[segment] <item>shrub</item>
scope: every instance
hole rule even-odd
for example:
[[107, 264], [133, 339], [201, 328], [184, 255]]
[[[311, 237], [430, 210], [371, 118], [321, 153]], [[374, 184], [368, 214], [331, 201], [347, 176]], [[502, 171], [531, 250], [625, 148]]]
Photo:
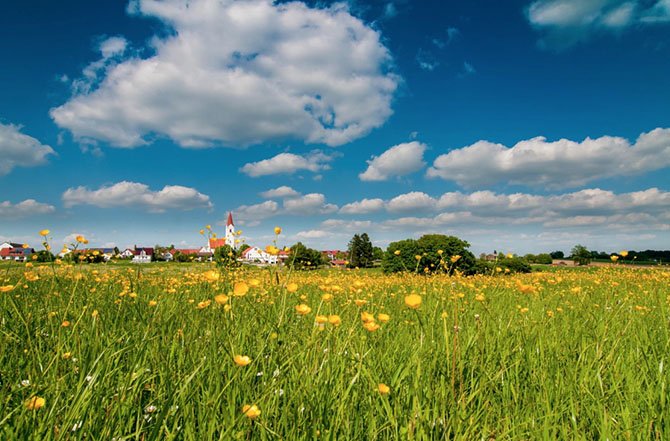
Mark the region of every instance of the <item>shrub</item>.
[[409, 239], [391, 243], [383, 257], [382, 267], [385, 273], [405, 271], [418, 272], [428, 274], [438, 272], [444, 272], [451, 273], [457, 270], [467, 275], [474, 274], [475, 257], [468, 249], [469, 243], [456, 237], [437, 234], [423, 235], [419, 240]]

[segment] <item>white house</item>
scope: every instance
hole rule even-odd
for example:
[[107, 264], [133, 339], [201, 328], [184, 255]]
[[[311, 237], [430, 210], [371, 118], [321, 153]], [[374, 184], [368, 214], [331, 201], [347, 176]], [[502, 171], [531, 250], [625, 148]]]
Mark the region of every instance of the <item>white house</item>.
[[277, 264], [277, 256], [270, 254], [258, 247], [254, 247], [250, 247], [244, 250], [241, 257], [243, 261], [252, 263], [253, 262], [271, 264]]
[[152, 256], [154, 252], [154, 248], [142, 247], [135, 247], [134, 252], [133, 251], [134, 256], [132, 260], [133, 263], [150, 263], [152, 259]]
[[128, 248], [119, 254], [120, 259], [121, 258], [130, 258], [134, 256], [134, 251]]

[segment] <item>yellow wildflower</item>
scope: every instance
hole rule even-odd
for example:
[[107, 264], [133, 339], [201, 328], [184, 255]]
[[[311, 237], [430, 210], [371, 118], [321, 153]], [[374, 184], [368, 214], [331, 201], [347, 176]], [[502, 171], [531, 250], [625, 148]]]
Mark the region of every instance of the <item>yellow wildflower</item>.
[[422, 300], [421, 296], [420, 296], [416, 294], [412, 294], [407, 296], [406, 296], [404, 300], [406, 306], [412, 309], [417, 309], [420, 307]]

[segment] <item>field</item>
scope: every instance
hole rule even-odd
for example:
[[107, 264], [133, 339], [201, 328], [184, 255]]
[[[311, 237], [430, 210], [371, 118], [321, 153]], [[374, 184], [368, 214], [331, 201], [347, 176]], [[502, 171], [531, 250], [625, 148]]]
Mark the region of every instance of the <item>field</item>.
[[110, 264], [70, 266], [4, 266], [0, 275], [0, 439], [200, 440], [221, 439], [453, 439], [476, 440], [533, 439], [670, 439], [670, 417], [668, 385], [670, 270], [611, 267], [465, 278], [444, 276], [384, 275], [380, 272], [346, 271], [298, 272], [253, 269], [221, 270], [208, 264], [119, 267]]

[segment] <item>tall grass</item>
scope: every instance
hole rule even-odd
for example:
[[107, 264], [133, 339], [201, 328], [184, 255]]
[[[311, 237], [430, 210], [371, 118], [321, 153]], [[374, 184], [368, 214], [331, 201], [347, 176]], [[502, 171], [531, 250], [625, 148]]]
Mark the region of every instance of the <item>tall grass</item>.
[[[669, 439], [668, 381], [670, 272], [658, 269], [601, 268], [596, 270], [476, 278], [396, 276], [350, 271], [279, 274], [280, 285], [269, 270], [243, 270], [220, 274], [203, 265], [172, 267], [151, 266], [139, 271], [111, 266], [58, 267], [56, 279], [49, 267], [28, 269], [18, 265], [4, 271], [0, 285], [14, 288], [0, 294], [0, 439], [202, 440], [219, 439]], [[362, 326], [361, 312], [372, 312], [381, 328], [371, 333]], [[412, 293], [422, 295], [419, 309], [407, 308], [403, 298]], [[316, 316], [340, 316], [340, 326], [315, 323]], [[31, 411], [25, 403], [35, 396], [45, 399], [44, 407]], [[253, 420], [241, 408], [255, 403], [262, 413]], [[239, 354], [252, 358], [248, 366], [237, 366], [232, 357]], [[251, 287], [246, 294], [234, 296], [234, 286], [243, 282]], [[306, 303], [312, 311], [301, 316], [294, 307]], [[230, 297], [224, 305], [213, 300], [221, 293]], [[381, 395], [378, 384], [388, 384], [391, 393]], [[296, 293], [287, 291], [287, 282], [298, 284]], [[381, 323], [378, 313], [389, 314], [390, 322]]]

